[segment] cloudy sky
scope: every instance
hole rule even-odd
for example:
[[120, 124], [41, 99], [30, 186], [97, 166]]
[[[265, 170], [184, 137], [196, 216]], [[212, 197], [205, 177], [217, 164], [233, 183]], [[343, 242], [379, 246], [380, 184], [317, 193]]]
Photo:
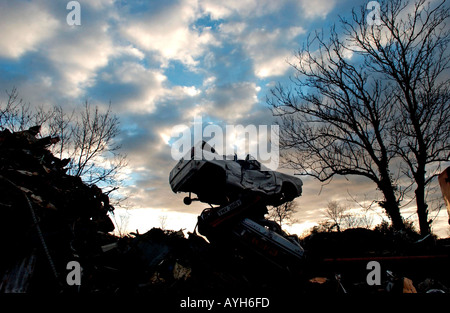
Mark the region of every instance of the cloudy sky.
[[[66, 7], [69, 1], [55, 0], [12, 1], [0, 0], [0, 98], [3, 103], [6, 97], [5, 91], [17, 86], [21, 98], [33, 105], [60, 105], [70, 110], [86, 101], [103, 108], [111, 102], [112, 109], [120, 118], [122, 133], [118, 139], [128, 157], [127, 186], [124, 190], [130, 195], [130, 204], [134, 209], [128, 212], [128, 229], [142, 232], [154, 226], [159, 226], [161, 216], [167, 216], [166, 226], [173, 229], [182, 228], [192, 231], [198, 214], [205, 205], [196, 203], [188, 207], [182, 204], [183, 195], [173, 194], [168, 183], [169, 172], [177, 162], [171, 158], [170, 147], [171, 131], [176, 124], [192, 125], [195, 116], [201, 116], [203, 121], [220, 125], [273, 125], [274, 121], [265, 101], [271, 87], [278, 82], [286, 82], [293, 73], [286, 60], [294, 60], [294, 54], [302, 45], [309, 33], [318, 29], [326, 29], [341, 16], [349, 16], [357, 2], [345, 0], [206, 0], [128, 1], [100, 0], [80, 1], [80, 25], [68, 25], [67, 17], [73, 10]], [[353, 199], [365, 204], [377, 197], [374, 185], [364, 179], [350, 178], [337, 178], [330, 184], [324, 186], [305, 177], [303, 197], [298, 198], [298, 223], [291, 230], [298, 233], [324, 219], [323, 210], [329, 201], [336, 200], [357, 207]], [[448, 234], [445, 209], [437, 219], [436, 227], [444, 237]], [[403, 211], [404, 217], [413, 216], [413, 210], [406, 205]], [[116, 216], [126, 213], [119, 211]]]

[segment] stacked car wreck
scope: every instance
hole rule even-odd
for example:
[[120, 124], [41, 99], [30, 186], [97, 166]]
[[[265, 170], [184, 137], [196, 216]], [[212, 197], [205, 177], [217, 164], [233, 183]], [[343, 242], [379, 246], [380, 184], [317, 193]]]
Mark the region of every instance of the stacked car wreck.
[[[198, 218], [198, 229], [201, 234], [207, 237], [209, 241], [223, 245], [233, 244], [246, 250], [250, 250], [278, 267], [289, 270], [298, 269], [304, 253], [303, 249], [300, 245], [296, 236], [288, 236], [276, 222], [265, 219], [268, 205], [280, 205], [301, 195], [302, 187], [302, 181], [298, 178], [268, 169], [249, 155], [243, 160], [239, 160], [236, 156], [228, 157], [217, 154], [214, 149], [205, 142], [201, 142], [193, 147], [189, 153], [182, 159], [178, 163], [170, 173], [170, 184], [174, 192], [188, 192], [190, 196], [185, 198], [184, 203], [189, 205], [193, 200], [207, 203], [211, 206], [205, 209]], [[194, 199], [190, 198], [192, 193], [198, 196]]]

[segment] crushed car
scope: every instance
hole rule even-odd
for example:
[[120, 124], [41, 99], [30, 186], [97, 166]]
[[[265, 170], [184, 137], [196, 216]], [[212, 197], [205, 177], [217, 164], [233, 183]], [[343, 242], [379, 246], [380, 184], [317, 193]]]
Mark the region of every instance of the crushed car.
[[303, 182], [299, 178], [279, 172], [270, 170], [249, 155], [242, 161], [235, 156], [220, 156], [208, 143], [204, 141], [192, 147], [190, 152], [177, 163], [170, 173], [169, 181], [172, 189], [175, 193], [182, 192], [195, 193], [198, 197], [194, 199], [190, 197], [185, 198], [185, 204], [190, 204], [192, 200], [197, 200], [205, 203], [223, 205], [237, 198], [244, 193], [257, 193], [264, 197], [266, 204], [276, 206], [292, 200], [301, 195]]
[[[183, 200], [187, 206], [193, 201], [198, 201], [207, 203], [211, 206], [203, 210], [198, 219], [198, 231], [213, 243], [224, 244], [233, 243], [244, 251], [251, 251], [264, 259], [281, 268], [290, 270], [300, 264], [303, 259], [304, 251], [299, 242], [297, 236], [290, 236], [282, 230], [278, 223], [265, 219], [264, 215], [268, 213], [267, 209], [268, 205], [276, 206], [292, 200], [301, 195], [302, 191], [302, 182], [299, 178], [265, 168], [260, 162], [248, 155], [245, 160], [240, 160], [235, 157], [220, 156], [206, 141], [193, 146], [190, 152], [176, 164], [170, 174], [169, 180], [173, 193], [186, 192], [190, 195]], [[196, 193], [197, 198], [192, 198], [191, 193]]]

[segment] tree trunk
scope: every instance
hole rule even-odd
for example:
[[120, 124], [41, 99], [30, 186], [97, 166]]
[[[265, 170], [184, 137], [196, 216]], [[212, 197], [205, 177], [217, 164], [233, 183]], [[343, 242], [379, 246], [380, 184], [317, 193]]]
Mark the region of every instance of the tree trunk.
[[386, 201], [379, 204], [385, 209], [385, 210], [391, 220], [393, 227], [397, 230], [401, 230], [405, 228], [403, 218], [402, 218], [400, 213], [398, 204], [394, 201], [394, 202], [390, 201]]
[[415, 192], [416, 197], [417, 213], [419, 222], [420, 232], [422, 236], [426, 236], [431, 232], [430, 228], [430, 224], [428, 220], [428, 206], [426, 202], [425, 195], [425, 171], [422, 165], [416, 174], [415, 178], [417, 185]]
[[400, 230], [404, 229], [404, 222], [402, 217], [400, 213], [399, 204], [395, 195], [394, 190], [395, 190], [390, 180], [386, 178], [378, 184], [379, 189], [381, 190], [385, 198], [384, 201], [379, 202], [380, 206], [384, 209], [391, 220], [393, 226], [395, 230]]

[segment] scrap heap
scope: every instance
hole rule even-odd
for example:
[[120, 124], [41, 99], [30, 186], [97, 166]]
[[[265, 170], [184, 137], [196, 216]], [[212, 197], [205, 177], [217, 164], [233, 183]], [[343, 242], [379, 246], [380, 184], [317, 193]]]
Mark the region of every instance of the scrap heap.
[[[272, 292], [280, 294], [282, 300], [291, 299], [296, 300], [299, 293], [322, 293], [357, 292], [374, 293], [392, 290], [390, 278], [383, 278], [383, 285], [368, 286], [366, 282], [366, 260], [379, 260], [384, 268], [413, 279], [419, 292], [448, 292], [449, 278], [448, 255], [448, 239], [433, 247], [418, 238], [396, 245], [397, 239], [375, 231], [356, 229], [338, 233], [329, 232], [312, 234], [299, 242], [282, 231], [280, 226], [260, 217], [267, 203], [259, 193], [242, 194], [226, 203], [206, 209], [199, 215], [198, 231], [208, 238], [210, 242], [195, 232], [186, 237], [182, 231], [171, 231], [154, 228], [143, 234], [133, 233], [121, 238], [108, 234], [115, 229], [108, 215], [113, 209], [107, 196], [95, 185], [87, 185], [78, 177], [67, 175], [66, 168], [70, 160], [56, 158], [47, 148], [60, 140], [55, 137], [38, 138], [40, 127], [36, 126], [21, 132], [0, 131], [0, 208], [1, 212], [0, 243], [2, 254], [0, 261], [0, 293], [59, 293], [144, 294], [159, 299], [164, 296], [179, 297], [188, 294], [206, 295], [229, 294], [241, 295], [250, 292], [258, 296]], [[73, 285], [67, 282], [71, 272], [67, 265], [77, 260], [81, 267], [81, 281]], [[309, 253], [305, 259], [303, 247]], [[207, 178], [205, 186], [212, 185]]]
[[[36, 126], [24, 131], [12, 132], [6, 129], [0, 132], [0, 186], [1, 194], [0, 207], [1, 211], [0, 244], [3, 252], [0, 261], [0, 293], [96, 293], [107, 294], [114, 293], [163, 294], [169, 290], [174, 293], [224, 289], [234, 290], [277, 285], [268, 282], [280, 279], [275, 271], [270, 275], [259, 275], [265, 268], [249, 260], [243, 263], [232, 251], [211, 246], [205, 239], [192, 232], [187, 239], [182, 231], [171, 231], [154, 228], [143, 234], [133, 233], [121, 238], [108, 234], [115, 229], [108, 214], [113, 211], [108, 198], [97, 186], [84, 184], [81, 179], [66, 173], [70, 159], [58, 159], [47, 148], [59, 141], [57, 137], [39, 138], [40, 127]], [[81, 265], [81, 284], [70, 285], [67, 280], [71, 269], [67, 265], [75, 260]]]
[[4, 252], [0, 261], [0, 292], [22, 292], [33, 291], [31, 280], [39, 283], [33, 285], [41, 291], [59, 289], [65, 284], [67, 263], [72, 260], [80, 260], [90, 257], [99, 251], [102, 240], [101, 235], [113, 230], [114, 226], [107, 214], [112, 208], [109, 203], [108, 196], [102, 193], [101, 189], [94, 185], [88, 186], [78, 177], [68, 175], [65, 168], [70, 160], [57, 158], [46, 148], [60, 141], [58, 137], [37, 138], [41, 127], [35, 126], [23, 131], [13, 133], [6, 129], [0, 132], [0, 189], [2, 193], [0, 204], [2, 214], [0, 232], [1, 247]]
[[[271, 170], [249, 155], [244, 159], [238, 159], [236, 154], [235, 157], [221, 156], [207, 142], [203, 141], [194, 145], [191, 149], [175, 166], [170, 173], [169, 182], [174, 193], [185, 192], [190, 194], [183, 201], [187, 206], [193, 201], [199, 201], [210, 205], [198, 216], [198, 229], [201, 234], [207, 237], [211, 243], [224, 247], [230, 246], [251, 257], [255, 257], [261, 261], [265, 261], [281, 269], [292, 273], [299, 272], [304, 258], [304, 251], [296, 235], [289, 235], [283, 231], [279, 224], [264, 217], [268, 213], [267, 206], [280, 206], [285, 203], [293, 200], [301, 195], [303, 182], [299, 178]], [[196, 194], [198, 198], [192, 199], [192, 193]]]

